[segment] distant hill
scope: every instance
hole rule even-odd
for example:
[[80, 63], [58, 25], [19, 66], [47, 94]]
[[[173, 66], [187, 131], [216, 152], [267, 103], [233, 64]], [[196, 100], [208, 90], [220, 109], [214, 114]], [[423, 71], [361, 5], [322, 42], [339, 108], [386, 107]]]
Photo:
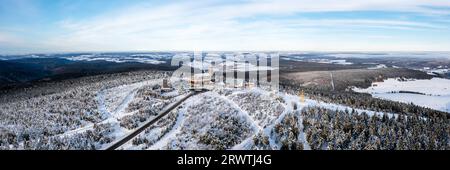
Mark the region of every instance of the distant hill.
[[17, 86], [26, 85], [38, 81], [45, 81], [60, 80], [93, 75], [140, 70], [173, 70], [177, 67], [171, 67], [168, 63], [160, 64], [153, 64], [133, 62], [124, 62], [120, 63], [107, 61], [74, 61], [63, 58], [50, 57], [52, 58], [24, 58], [0, 61], [0, 89], [5, 88], [13, 88]]
[[42, 78], [46, 76], [50, 75], [50, 72], [48, 71], [41, 65], [33, 63], [25, 63], [6, 61], [0, 61], [0, 86], [4, 86], [6, 85], [22, 83]]

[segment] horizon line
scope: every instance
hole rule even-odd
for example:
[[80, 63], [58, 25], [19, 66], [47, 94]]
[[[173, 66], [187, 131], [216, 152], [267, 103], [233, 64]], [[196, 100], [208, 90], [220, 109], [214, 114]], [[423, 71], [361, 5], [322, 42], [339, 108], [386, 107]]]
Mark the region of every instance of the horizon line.
[[179, 53], [186, 52], [239, 52], [243, 53], [248, 52], [263, 52], [267, 53], [286, 52], [293, 52], [293, 53], [297, 52], [302, 53], [302, 52], [313, 53], [450, 53], [450, 50], [410, 50], [412, 51], [406, 50], [128, 50], [121, 50], [115, 51], [111, 50], [111, 51], [106, 50], [104, 51], [65, 51], [43, 52], [26, 52], [22, 53], [18, 52], [4, 53], [0, 53], [0, 55], [4, 56], [19, 55], [28, 55], [51, 54], [61, 54], [84, 53], [146, 53], [169, 52], [181, 52]]

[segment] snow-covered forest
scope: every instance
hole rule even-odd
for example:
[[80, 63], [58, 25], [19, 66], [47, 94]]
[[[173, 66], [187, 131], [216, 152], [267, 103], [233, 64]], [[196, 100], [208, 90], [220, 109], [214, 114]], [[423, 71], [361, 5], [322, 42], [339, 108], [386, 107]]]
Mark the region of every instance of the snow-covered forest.
[[[118, 149], [272, 149], [313, 150], [330, 149], [354, 149], [358, 150], [389, 149], [450, 149], [450, 125], [448, 113], [405, 103], [395, 102], [372, 97], [367, 94], [344, 91], [337, 92], [307, 88], [283, 82], [280, 91], [268, 91], [258, 87], [244, 88], [231, 88], [224, 86], [218, 86], [209, 91], [192, 96], [163, 118]], [[181, 98], [189, 92], [186, 81], [176, 80], [170, 89], [161, 89], [162, 79], [170, 77], [171, 72], [153, 71], [139, 71], [86, 77], [50, 83], [24, 89], [20, 92], [11, 91], [0, 96], [0, 149], [101, 149], [140, 126], [144, 122], [153, 118], [165, 107]], [[304, 91], [304, 96], [299, 96], [300, 91]]]
[[[75, 80], [64, 81], [53, 84], [48, 84], [41, 87], [36, 87], [24, 90], [27, 93], [10, 93], [1, 97], [0, 110], [0, 149], [99, 149], [104, 144], [112, 142], [115, 138], [126, 133], [116, 129], [133, 127], [126, 122], [130, 119], [138, 121], [132, 123], [138, 123], [148, 118], [168, 102], [166, 98], [162, 99], [154, 98], [145, 101], [141, 94], [146, 91], [137, 89], [143, 87], [152, 86], [157, 86], [159, 80], [163, 77], [167, 76], [165, 72], [155, 72], [139, 72], [121, 73], [109, 75], [86, 77]], [[139, 96], [133, 100], [142, 100], [144, 104], [150, 103], [144, 107], [133, 103], [141, 103], [138, 101], [128, 101], [133, 99], [132, 95]], [[127, 116], [125, 110], [136, 109], [134, 116]], [[119, 87], [125, 88], [115, 91], [109, 89]], [[123, 97], [125, 98], [122, 100], [111, 97], [111, 95], [118, 98]], [[128, 102], [133, 102], [132, 107], [128, 107]]]

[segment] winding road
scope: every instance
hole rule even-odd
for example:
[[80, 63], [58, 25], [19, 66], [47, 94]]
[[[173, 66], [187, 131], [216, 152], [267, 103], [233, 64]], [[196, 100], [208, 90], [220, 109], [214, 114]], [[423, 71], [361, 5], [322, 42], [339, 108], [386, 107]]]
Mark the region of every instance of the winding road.
[[117, 140], [113, 142], [109, 145], [106, 147], [102, 149], [106, 150], [114, 150], [118, 148], [132, 139], [143, 131], [150, 126], [155, 123], [169, 113], [183, 102], [190, 97], [198, 94], [204, 92], [202, 91], [194, 91], [189, 93], [185, 96], [177, 101], [166, 107], [157, 114], [159, 115], [150, 120], [145, 121], [143, 124], [128, 134]]

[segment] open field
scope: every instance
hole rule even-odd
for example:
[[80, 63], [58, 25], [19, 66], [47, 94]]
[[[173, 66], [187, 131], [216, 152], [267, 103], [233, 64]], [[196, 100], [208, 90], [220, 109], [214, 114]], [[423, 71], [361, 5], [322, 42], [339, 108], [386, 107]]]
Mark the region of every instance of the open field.
[[332, 84], [334, 84], [334, 90], [345, 90], [353, 86], [364, 88], [371, 86], [372, 82], [390, 78], [402, 77], [406, 78], [429, 79], [433, 77], [423, 72], [414, 70], [407, 69], [387, 68], [383, 68], [381, 69], [350, 69], [330, 71], [309, 71], [305, 72], [285, 73], [280, 75], [282, 81], [292, 81], [300, 85], [312, 88], [323, 89], [333, 89]]

